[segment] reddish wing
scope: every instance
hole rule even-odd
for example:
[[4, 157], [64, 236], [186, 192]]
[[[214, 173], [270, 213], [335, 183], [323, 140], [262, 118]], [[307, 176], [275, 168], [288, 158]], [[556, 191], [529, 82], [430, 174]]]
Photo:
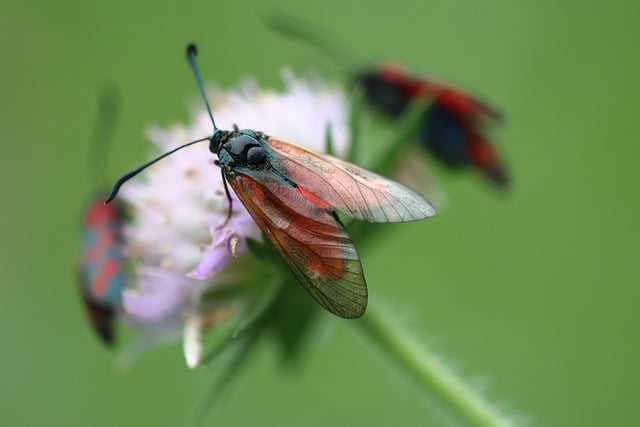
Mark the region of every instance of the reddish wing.
[[399, 222], [414, 221], [435, 215], [435, 209], [420, 195], [407, 187], [354, 165], [331, 156], [317, 153], [286, 141], [271, 137], [266, 142], [274, 150], [272, 162], [277, 169], [289, 175], [307, 197], [323, 208], [339, 210], [354, 218], [370, 222]]
[[300, 186], [295, 187], [268, 171], [236, 170], [235, 174], [227, 175], [228, 181], [254, 220], [277, 249], [298, 279], [319, 304], [332, 313], [345, 318], [358, 318], [364, 313], [367, 303], [367, 289], [359, 257], [353, 244], [334, 212], [322, 200], [310, 198]]

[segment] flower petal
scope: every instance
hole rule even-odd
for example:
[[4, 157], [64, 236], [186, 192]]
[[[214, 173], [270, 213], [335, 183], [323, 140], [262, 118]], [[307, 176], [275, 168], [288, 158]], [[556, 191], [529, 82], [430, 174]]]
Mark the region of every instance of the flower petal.
[[139, 268], [140, 280], [138, 286], [135, 290], [125, 290], [123, 297], [124, 309], [134, 320], [145, 323], [159, 323], [177, 315], [189, 297], [193, 284], [192, 280], [179, 273], [173, 273], [161, 268]]

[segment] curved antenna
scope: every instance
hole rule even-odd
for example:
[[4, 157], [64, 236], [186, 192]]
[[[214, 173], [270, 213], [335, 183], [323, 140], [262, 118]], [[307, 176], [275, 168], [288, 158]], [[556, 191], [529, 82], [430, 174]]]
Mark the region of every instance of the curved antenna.
[[189, 142], [173, 149], [149, 161], [135, 169], [124, 174], [116, 181], [109, 195], [105, 201], [105, 204], [110, 203], [117, 195], [122, 185], [129, 180], [134, 177], [147, 168], [168, 156], [182, 149], [203, 141], [211, 141], [218, 130], [205, 92], [203, 82], [196, 60], [197, 52], [197, 48], [195, 44], [188, 44], [186, 51], [187, 60], [197, 81], [200, 91], [206, 104], [207, 110], [213, 125], [214, 131], [212, 135], [204, 138]]
[[205, 137], [182, 145], [167, 152], [135, 169], [131, 171], [126, 173], [119, 178], [114, 185], [110, 194], [104, 203], [107, 204], [111, 202], [115, 198], [121, 187], [125, 182], [134, 177], [148, 167], [152, 165], [166, 157], [182, 149], [197, 143], [205, 141], [209, 141], [210, 137]]
[[197, 46], [193, 43], [187, 46], [186, 52], [187, 60], [194, 75], [207, 108], [208, 113], [212, 122], [214, 130], [218, 130], [206, 95], [202, 78], [196, 61], [197, 51]]
[[[187, 46], [186, 53], [187, 59], [198, 84], [201, 93], [207, 108], [214, 129], [214, 133], [208, 139], [213, 142], [215, 134], [218, 130], [205, 92], [202, 78], [196, 61], [197, 51], [197, 47], [193, 42]], [[225, 220], [224, 225], [228, 224], [233, 212], [233, 200], [230, 193], [224, 172], [221, 172], [225, 193], [229, 203], [227, 216]], [[234, 124], [234, 130], [238, 130], [237, 125]], [[214, 153], [218, 154], [217, 151]]]
[[334, 61], [340, 67], [349, 72], [355, 72], [357, 68], [353, 56], [337, 38], [330, 36], [328, 32], [311, 22], [296, 18], [281, 10], [272, 10], [261, 14], [261, 19], [266, 27], [287, 37], [302, 40], [315, 48]]
[[115, 84], [111, 83], [103, 88], [98, 99], [98, 109], [96, 115], [93, 132], [91, 146], [89, 152], [88, 166], [89, 168], [87, 176], [91, 179], [94, 184], [104, 184], [106, 181], [107, 148], [111, 140], [119, 117], [120, 107], [120, 98], [119, 93]]

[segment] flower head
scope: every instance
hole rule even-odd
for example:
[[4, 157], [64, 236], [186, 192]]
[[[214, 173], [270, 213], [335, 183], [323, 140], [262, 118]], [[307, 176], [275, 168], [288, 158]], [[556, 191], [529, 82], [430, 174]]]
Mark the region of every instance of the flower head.
[[[126, 316], [140, 325], [151, 327], [159, 325], [184, 325], [185, 352], [189, 365], [196, 365], [200, 352], [198, 345], [201, 326], [212, 324], [202, 320], [221, 308], [214, 302], [203, 302], [203, 294], [228, 283], [226, 272], [234, 258], [241, 256], [247, 249], [246, 238], [259, 239], [260, 231], [235, 195], [231, 193], [233, 211], [229, 218], [229, 205], [220, 170], [214, 163], [215, 158], [204, 141], [168, 157], [149, 168], [145, 178], [128, 183], [122, 190], [122, 197], [129, 205], [134, 217], [125, 229], [125, 252], [135, 264], [135, 285], [124, 292], [123, 303]], [[298, 79], [289, 72], [283, 72], [285, 88], [282, 92], [261, 90], [254, 81], [245, 81], [238, 90], [224, 91], [217, 89], [210, 91], [217, 124], [222, 129], [234, 127], [251, 128], [299, 143], [315, 150], [322, 151], [325, 141], [327, 125], [331, 130], [334, 147], [338, 154], [345, 152], [349, 134], [346, 121], [349, 107], [345, 96], [341, 91], [318, 80], [311, 82]], [[211, 123], [205, 110], [195, 112], [193, 123], [189, 126], [179, 125], [166, 130], [153, 126], [148, 133], [149, 137], [162, 153], [191, 140], [199, 139], [211, 133]], [[238, 282], [238, 274], [232, 278]]]

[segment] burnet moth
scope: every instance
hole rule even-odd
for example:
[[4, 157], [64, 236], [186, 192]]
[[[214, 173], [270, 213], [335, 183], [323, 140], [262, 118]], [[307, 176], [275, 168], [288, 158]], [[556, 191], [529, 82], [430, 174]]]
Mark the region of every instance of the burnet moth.
[[418, 138], [424, 148], [436, 159], [448, 167], [454, 169], [473, 167], [483, 172], [492, 182], [500, 187], [507, 187], [508, 178], [496, 146], [486, 135], [485, 128], [500, 121], [502, 116], [492, 107], [470, 94], [452, 86], [441, 83], [433, 79], [411, 75], [401, 67], [391, 64], [383, 64], [373, 69], [357, 74], [355, 78], [358, 85], [364, 89], [364, 93], [369, 102], [378, 109], [395, 117], [401, 115], [410, 104], [420, 98], [432, 99], [432, 103], [418, 131]]
[[435, 215], [435, 209], [422, 196], [407, 187], [332, 156], [314, 152], [289, 142], [249, 129], [228, 131], [217, 128], [206, 96], [201, 76], [196, 61], [197, 50], [194, 44], [187, 47], [187, 59], [205, 102], [213, 127], [212, 135], [185, 144], [170, 151], [122, 176], [115, 184], [107, 202], [113, 200], [122, 184], [149, 166], [180, 149], [201, 142], [208, 141], [210, 151], [217, 156], [224, 182], [229, 184], [268, 240], [273, 244], [300, 283], [319, 304], [331, 313], [344, 318], [359, 318], [367, 307], [368, 292], [359, 256], [336, 212], [340, 211], [353, 218], [366, 221], [384, 223], [414, 221]]
[[372, 66], [354, 65], [354, 56], [348, 53], [342, 44], [333, 39], [326, 32], [310, 23], [292, 17], [281, 11], [264, 15], [263, 20], [268, 27], [289, 37], [304, 41], [315, 47], [334, 60], [350, 75], [354, 85], [361, 88], [369, 104], [376, 109], [393, 117], [400, 116], [411, 103], [420, 99], [430, 99], [431, 104], [424, 117], [416, 135], [423, 148], [434, 158], [448, 168], [455, 169], [475, 168], [482, 172], [496, 185], [503, 188], [508, 187], [508, 177], [496, 145], [486, 134], [486, 128], [501, 121], [501, 114], [494, 108], [473, 95], [458, 88], [428, 77], [412, 74], [397, 64], [384, 63]]
[[[105, 204], [104, 199], [108, 193], [103, 189], [97, 191], [89, 201], [83, 217], [83, 233], [79, 259], [76, 264], [76, 275], [78, 279], [81, 296], [89, 320], [98, 337], [108, 346], [114, 342], [114, 327], [115, 317], [121, 304], [122, 294], [125, 284], [124, 262], [121, 250], [122, 238], [122, 227], [124, 220], [123, 208], [120, 203]], [[115, 88], [108, 87], [101, 96], [97, 116], [92, 145], [90, 149], [89, 174], [96, 186], [103, 186], [105, 179], [106, 152], [116, 122], [118, 111], [118, 97]]]

